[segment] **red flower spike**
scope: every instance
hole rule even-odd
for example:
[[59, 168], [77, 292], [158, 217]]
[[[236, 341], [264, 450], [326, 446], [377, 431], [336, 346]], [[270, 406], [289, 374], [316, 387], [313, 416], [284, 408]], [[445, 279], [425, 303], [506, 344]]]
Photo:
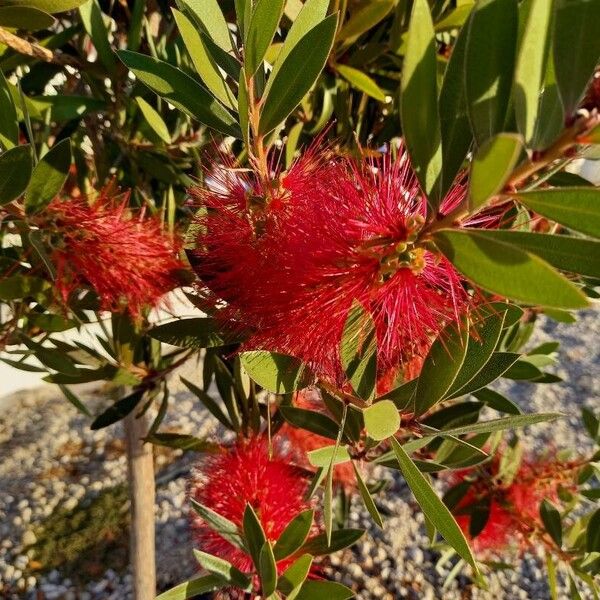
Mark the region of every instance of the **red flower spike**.
[[[206, 458], [194, 476], [190, 494], [192, 498], [226, 518], [241, 528], [246, 505], [250, 504], [256, 512], [268, 539], [275, 543], [289, 522], [301, 512], [310, 507], [305, 498], [309, 486], [300, 470], [277, 458], [269, 458], [267, 441], [261, 437], [250, 440], [243, 441], [219, 454]], [[252, 559], [247, 553], [233, 545], [205, 524], [201, 518], [194, 514], [192, 518], [192, 527], [196, 544], [201, 550], [226, 560], [244, 572], [251, 572], [253, 568]], [[278, 572], [282, 573], [293, 560], [289, 558], [277, 563]]]
[[177, 273], [185, 267], [177, 256], [182, 244], [179, 239], [164, 232], [160, 220], [156, 218], [145, 218], [143, 212], [136, 217], [127, 206], [127, 198], [118, 200], [103, 192], [98, 199], [89, 204], [84, 198], [56, 199], [51, 202], [43, 216], [47, 227], [50, 220], [60, 237], [59, 245], [52, 252], [52, 259], [57, 267], [57, 287], [65, 302], [73, 291], [81, 287], [89, 286], [95, 290], [100, 299], [101, 309], [116, 312], [126, 310], [133, 316], [138, 316], [144, 308], [156, 306], [163, 295], [179, 285]]

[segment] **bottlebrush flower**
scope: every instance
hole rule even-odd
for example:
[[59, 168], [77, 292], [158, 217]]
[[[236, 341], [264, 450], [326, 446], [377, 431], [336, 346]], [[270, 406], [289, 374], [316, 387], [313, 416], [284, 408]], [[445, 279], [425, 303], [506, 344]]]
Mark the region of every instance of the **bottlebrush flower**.
[[454, 484], [468, 479], [471, 483], [469, 490], [454, 509], [457, 522], [468, 536], [471, 517], [468, 510], [485, 503], [490, 507], [486, 524], [472, 541], [475, 551], [482, 554], [504, 550], [511, 545], [522, 553], [536, 542], [535, 535], [544, 531], [539, 511], [541, 502], [546, 499], [553, 503], [560, 503], [558, 492], [560, 488], [574, 489], [574, 475], [577, 469], [577, 463], [565, 462], [553, 458], [537, 459], [530, 457], [522, 462], [516, 475], [510, 483], [504, 485], [498, 476], [500, 461], [497, 457], [486, 468], [481, 470], [472, 479], [469, 473], [456, 473], [451, 476]]
[[[283, 176], [275, 175], [273, 186], [266, 189], [244, 174], [233, 183], [230, 174], [222, 178], [222, 192], [208, 190], [192, 192], [206, 208], [206, 217], [200, 217], [201, 233], [192, 263], [206, 286], [227, 306], [223, 314], [250, 335], [244, 347], [268, 349], [293, 355], [310, 364], [318, 375], [342, 385], [345, 379], [340, 366], [339, 346], [345, 321], [355, 299], [372, 314], [377, 332], [379, 376], [389, 379], [389, 372], [400, 369], [404, 362], [426, 352], [432, 340], [448, 322], [457, 321], [469, 305], [469, 296], [457, 271], [444, 257], [414, 243], [427, 215], [427, 203], [404, 151], [394, 160], [389, 157], [359, 160], [334, 156], [330, 149], [313, 146]], [[465, 197], [465, 185], [455, 185], [441, 205], [442, 214], [448, 212]]]
[[[278, 458], [269, 458], [267, 441], [261, 437], [240, 442], [218, 454], [206, 458], [194, 475], [190, 494], [192, 498], [233, 522], [241, 528], [246, 505], [250, 504], [256, 512], [268, 539], [275, 542], [292, 519], [310, 506], [305, 497], [308, 490], [308, 483], [299, 469]], [[205, 524], [201, 518], [196, 515], [191, 518], [195, 542], [201, 550], [227, 560], [243, 572], [253, 571], [252, 559], [247, 553], [233, 545]], [[278, 571], [282, 572], [291, 563], [290, 558], [277, 562]]]
[[126, 310], [133, 316], [139, 315], [143, 308], [155, 306], [163, 295], [179, 285], [177, 273], [185, 267], [177, 256], [182, 242], [176, 237], [166, 234], [158, 218], [136, 215], [127, 207], [127, 197], [119, 199], [112, 197], [106, 189], [95, 201], [89, 202], [82, 198], [56, 199], [51, 202], [43, 216], [45, 229], [52, 226], [58, 235], [58, 242], [52, 253], [52, 259], [57, 268], [56, 285], [64, 300], [77, 288], [89, 286], [95, 290], [100, 299], [101, 309], [116, 312]]
[[[306, 469], [315, 470], [308, 460], [307, 453], [332, 444], [332, 440], [298, 427], [285, 423], [278, 432], [277, 439], [280, 443], [282, 452], [286, 454], [297, 464]], [[322, 413], [327, 413], [317, 388], [308, 388], [297, 393], [294, 398], [294, 406], [304, 409]], [[353, 490], [356, 486], [356, 481], [352, 463], [346, 462], [335, 466], [333, 474], [334, 482], [340, 485], [347, 490]]]

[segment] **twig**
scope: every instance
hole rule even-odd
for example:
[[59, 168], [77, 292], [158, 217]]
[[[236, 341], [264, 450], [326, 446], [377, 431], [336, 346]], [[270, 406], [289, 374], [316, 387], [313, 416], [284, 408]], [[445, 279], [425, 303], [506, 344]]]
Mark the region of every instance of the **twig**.
[[54, 61], [54, 56], [53, 52], [36, 43], [31, 43], [11, 33], [0, 26], [0, 42], [21, 54], [37, 58], [49, 63]]

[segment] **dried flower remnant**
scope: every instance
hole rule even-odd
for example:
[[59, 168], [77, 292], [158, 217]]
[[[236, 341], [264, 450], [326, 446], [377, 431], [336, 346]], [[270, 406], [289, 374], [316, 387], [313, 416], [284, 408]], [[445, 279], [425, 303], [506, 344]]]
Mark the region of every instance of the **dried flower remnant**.
[[[193, 477], [190, 495], [194, 499], [241, 527], [247, 503], [253, 507], [269, 540], [275, 542], [292, 519], [310, 506], [305, 498], [309, 484], [299, 469], [278, 458], [270, 458], [267, 441], [262, 438], [255, 438], [224, 449], [222, 453], [206, 457]], [[196, 546], [203, 551], [227, 560], [243, 572], [253, 571], [252, 559], [247, 553], [232, 544], [205, 524], [201, 518], [195, 515], [191, 518]], [[277, 562], [278, 571], [282, 572], [290, 563], [290, 558]]]
[[78, 288], [90, 286], [99, 295], [101, 309], [116, 312], [127, 310], [133, 316], [139, 315], [144, 308], [156, 306], [164, 294], [178, 286], [180, 282], [177, 275], [185, 268], [178, 256], [181, 246], [179, 238], [165, 232], [159, 219], [145, 216], [143, 211], [136, 215], [127, 205], [127, 196], [117, 198], [104, 191], [96, 200], [89, 202], [83, 198], [56, 199], [51, 202], [43, 216], [45, 227], [52, 226], [58, 235], [51, 258], [57, 267], [57, 287], [64, 301]]

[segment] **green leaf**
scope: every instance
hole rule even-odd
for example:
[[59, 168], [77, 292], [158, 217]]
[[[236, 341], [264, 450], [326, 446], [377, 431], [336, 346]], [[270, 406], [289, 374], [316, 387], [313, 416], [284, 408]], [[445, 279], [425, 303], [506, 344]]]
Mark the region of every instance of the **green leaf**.
[[336, 552], [352, 545], [358, 541], [364, 534], [364, 530], [356, 529], [341, 529], [332, 531], [331, 538], [331, 543], [327, 545], [327, 538], [325, 532], [309, 539], [302, 548], [303, 552], [313, 555], [313, 556], [326, 555]]
[[91, 417], [92, 415], [88, 408], [84, 405], [81, 401], [70, 389], [63, 385], [59, 385], [59, 387], [63, 393], [65, 397], [76, 409], [87, 417]]
[[407, 410], [414, 402], [414, 397], [419, 378], [415, 378], [403, 384], [378, 398], [377, 400], [390, 399], [400, 411]]
[[246, 146], [249, 146], [249, 101], [248, 90], [246, 82], [246, 77], [245, 70], [242, 68], [240, 72], [238, 87], [238, 108], [239, 122], [244, 142]]
[[215, 575], [209, 575], [190, 580], [178, 585], [163, 593], [156, 597], [156, 600], [189, 600], [201, 594], [210, 593], [228, 586], [227, 581], [220, 577]]
[[29, 145], [22, 145], [10, 149], [0, 155], [0, 205], [7, 204], [18, 198], [25, 192], [31, 176], [32, 170], [32, 163], [31, 150]]
[[18, 138], [19, 130], [18, 126], [17, 113], [8, 83], [3, 73], [0, 71], [0, 144], [5, 150], [9, 150], [18, 144]]
[[552, 503], [545, 498], [540, 505], [540, 516], [547, 532], [560, 549], [562, 545], [562, 536], [563, 538], [562, 523], [560, 513]]
[[306, 365], [296, 358], [275, 352], [261, 351], [250, 351], [241, 354], [241, 361], [242, 365], [250, 377], [263, 388], [271, 392], [280, 394], [289, 393], [306, 387], [312, 383], [313, 379]]
[[195, 317], [180, 319], [158, 325], [148, 331], [149, 336], [164, 343], [179, 347], [200, 349], [201, 348], [219, 347], [237, 343], [239, 340], [228, 334], [220, 332], [217, 322], [213, 318]]
[[553, 266], [561, 270], [591, 277], [600, 277], [600, 242], [587, 239], [562, 235], [553, 235], [516, 231], [499, 230], [488, 233], [490, 237], [499, 241], [513, 245], [539, 256]]
[[41, 210], [59, 194], [67, 178], [72, 159], [70, 139], [67, 138], [57, 143], [42, 157], [34, 169], [25, 193], [25, 206], [27, 214], [32, 214]]
[[491, 357], [499, 341], [503, 328], [505, 313], [490, 314], [482, 320], [473, 324], [468, 341], [467, 351], [459, 371], [451, 386], [445, 394], [445, 398], [451, 398], [461, 394], [461, 389], [466, 387], [478, 374], [485, 366]]
[[313, 522], [314, 512], [311, 508], [302, 512], [292, 519], [285, 528], [279, 537], [273, 549], [274, 555], [277, 561], [282, 560], [293, 554], [302, 547], [310, 532]]
[[600, 237], [600, 189], [592, 188], [576, 187], [572, 188], [560, 188], [519, 193], [515, 197], [523, 204], [537, 213], [560, 224], [579, 232], [595, 237]]
[[323, 21], [327, 13], [329, 5], [329, 0], [307, 0], [304, 4], [300, 12], [293, 22], [288, 32], [275, 62], [265, 89], [264, 96], [267, 96], [275, 77], [279, 71], [292, 50], [302, 38], [306, 34], [314, 27]]
[[444, 328], [432, 345], [425, 359], [417, 385], [415, 393], [415, 415], [422, 415], [441, 400], [451, 387], [462, 367], [467, 350], [469, 330], [465, 323], [461, 321], [459, 325], [451, 323]]
[[241, 133], [235, 119], [203, 86], [179, 69], [165, 62], [134, 52], [123, 50], [118, 52], [119, 58], [138, 78], [142, 82], [156, 93], [193, 118], [224, 134], [241, 138]]
[[232, 110], [235, 110], [235, 98], [231, 90], [227, 84], [204, 41], [202, 36], [194, 24], [182, 13], [173, 8], [172, 11], [179, 30], [191, 59], [198, 74], [208, 89], [223, 105]]
[[322, 580], [306, 580], [295, 599], [298, 600], [346, 600], [355, 597], [355, 593], [350, 589], [339, 583]]
[[527, 21], [521, 39], [515, 70], [514, 100], [517, 124], [527, 143], [531, 143], [534, 137], [542, 87], [546, 71], [546, 62], [548, 58], [548, 45], [553, 7], [553, 2], [546, 0], [530, 0]]
[[396, 433], [400, 427], [400, 418], [398, 409], [394, 403], [390, 400], [381, 400], [368, 407], [363, 410], [365, 428], [369, 436], [375, 440], [380, 441], [385, 439]]
[[237, 526], [232, 522], [217, 513], [208, 507], [190, 498], [190, 502], [193, 510], [201, 517], [208, 526], [229, 542], [238, 548], [245, 549], [245, 545], [243, 541]]
[[13, 275], [6, 277], [0, 278], [0, 300], [7, 301], [32, 297], [34, 298], [40, 295], [45, 291], [50, 288], [50, 283], [38, 277], [28, 277], [20, 275]]
[[340, 344], [340, 355], [343, 369], [357, 395], [368, 402], [374, 398], [377, 375], [377, 342], [375, 329], [372, 317], [358, 302], [354, 302], [345, 323]]
[[431, 16], [427, 0], [415, 0], [412, 10], [401, 81], [400, 111], [404, 140], [414, 168], [422, 188], [426, 194], [433, 211], [437, 212], [439, 206], [442, 165], [440, 122], [437, 100], [437, 65], [435, 35]]
[[600, 507], [593, 514], [588, 522], [586, 536], [586, 548], [587, 552], [600, 552]]
[[302, 428], [327, 438], [336, 439], [339, 429], [338, 424], [324, 414], [312, 411], [289, 406], [280, 406], [279, 411], [286, 421], [296, 427]]
[[29, 318], [29, 322], [39, 328], [47, 332], [60, 332], [69, 330], [77, 326], [77, 322], [60, 315], [48, 313], [34, 313]]
[[43, 111], [49, 108], [51, 120], [60, 122], [78, 119], [87, 114], [94, 112], [99, 112], [106, 109], [106, 102], [97, 99], [81, 96], [59, 94], [55, 96], [39, 96], [30, 99]]
[[90, 37], [101, 61], [110, 74], [114, 72], [116, 67], [116, 59], [109, 40], [107, 27], [105, 23], [103, 14], [97, 0], [89, 0], [79, 7], [79, 11], [82, 23], [86, 32]]
[[553, 51], [556, 79], [567, 118], [574, 113], [585, 91], [600, 57], [600, 0], [591, 0], [583, 2], [574, 2], [570, 0], [556, 0], [555, 25]]
[[[471, 1], [467, 0], [466, 3], [457, 2], [457, 8], [455, 9], [441, 20], [435, 23], [435, 31], [437, 32], [450, 31], [456, 29], [461, 28], [466, 21], [473, 7]], [[455, 46], [452, 51], [455, 52]]]
[[303, 583], [306, 579], [312, 566], [313, 558], [310, 554], [303, 554], [285, 570], [278, 580], [278, 589], [282, 591], [286, 596], [286, 600], [294, 600], [296, 597]]
[[467, 111], [465, 88], [465, 54], [468, 31], [468, 24], [462, 28], [454, 45], [444, 76], [440, 91], [439, 106], [443, 161], [441, 197], [443, 197], [452, 185], [458, 173], [461, 169], [472, 143], [473, 137]]
[[253, 77], [261, 64], [272, 41], [283, 12], [285, 0], [257, 0], [253, 8], [244, 42], [244, 68], [248, 77]]
[[585, 427], [592, 440], [596, 441], [599, 439], [600, 431], [600, 420], [588, 407], [582, 407], [582, 420]]
[[145, 120], [155, 133], [166, 143], [170, 143], [171, 137], [167, 126], [159, 113], [145, 100], [141, 97], [136, 97], [135, 99]]
[[260, 570], [260, 557], [263, 546], [266, 542], [266, 536], [261, 523], [253, 507], [247, 502], [243, 517], [243, 529], [248, 551], [256, 568]]
[[297, 43], [283, 61], [268, 90], [264, 97], [264, 104], [260, 118], [259, 129], [260, 133], [265, 134], [271, 131], [283, 122], [301, 101], [316, 81], [324, 66], [332, 46], [337, 24], [337, 15], [331, 15], [308, 31]]
[[143, 440], [154, 445], [178, 449], [185, 451], [206, 452], [213, 452], [219, 447], [214, 443], [188, 434], [168, 433], [155, 433], [146, 437]]
[[577, 309], [586, 307], [588, 303], [583, 293], [556, 271], [547, 263], [535, 255], [520, 249], [516, 246], [495, 240], [484, 231], [471, 229], [453, 230], [446, 229], [434, 233], [434, 240], [438, 247], [460, 272], [482, 288], [510, 299], [530, 304], [551, 308]]
[[347, 65], [340, 64], [336, 66], [336, 68], [340, 75], [346, 79], [352, 86], [378, 101], [386, 103], [386, 95], [384, 92], [371, 77], [362, 71]]
[[233, 51], [231, 37], [228, 26], [222, 11], [219, 5], [219, 0], [181, 0], [180, 4], [188, 8], [202, 24], [210, 37], [220, 48], [227, 52]]
[[425, 515], [444, 538], [464, 560], [472, 566], [477, 575], [479, 572], [476, 562], [464, 534], [448, 509], [437, 495], [426, 478], [419, 470], [402, 447], [395, 438], [391, 437], [390, 441], [400, 467], [401, 472]]
[[193, 394], [197, 396], [204, 405], [217, 420], [228, 429], [234, 429], [233, 425], [223, 412], [221, 408], [215, 400], [205, 391], [183, 377], [181, 377], [181, 380], [184, 384]]
[[502, 130], [507, 112], [513, 80], [518, 30], [518, 8], [516, 0], [480, 0], [475, 6], [471, 14], [467, 43], [465, 65], [465, 87], [469, 117], [476, 142], [480, 144]]
[[522, 413], [521, 408], [516, 403], [497, 392], [488, 388], [484, 388], [477, 391], [473, 394], [476, 398], [494, 410], [505, 413], [517, 415]]
[[132, 412], [140, 402], [145, 393], [146, 389], [138, 389], [116, 402], [110, 407], [94, 419], [90, 427], [93, 430], [101, 429], [120, 421]]
[[474, 392], [488, 385], [503, 375], [520, 357], [519, 353], [505, 352], [495, 352], [478, 374], [463, 387], [453, 393], [453, 398]]
[[2, 4], [5, 6], [25, 6], [32, 7], [51, 14], [68, 11], [78, 7], [83, 4], [86, 0], [3, 0]]
[[369, 491], [366, 484], [363, 479], [358, 468], [353, 461], [353, 466], [357, 483], [358, 489], [364, 504], [371, 517], [378, 527], [383, 528], [383, 522], [381, 516]]
[[199, 550], [193, 549], [194, 555], [200, 566], [210, 573], [218, 576], [228, 583], [245, 591], [249, 591], [251, 587], [251, 579], [226, 560]]
[[275, 592], [277, 585], [277, 568], [272, 546], [270, 541], [266, 540], [264, 543], [260, 551], [258, 568], [261, 584], [262, 594], [264, 598], [268, 598]]
[[503, 189], [516, 165], [522, 150], [522, 137], [516, 134], [501, 133], [487, 140], [477, 151], [472, 162], [469, 191], [469, 210], [474, 211], [482, 206], [490, 199]]
[[345, 446], [341, 446], [336, 449], [336, 445], [330, 445], [307, 452], [307, 458], [312, 466], [320, 468], [327, 468], [333, 462], [334, 465], [342, 464], [351, 460], [350, 454]]
[[31, 6], [0, 6], [0, 26], [8, 28], [23, 29], [30, 31], [35, 31], [49, 28], [55, 23], [55, 19], [50, 15], [38, 9]]
[[349, 18], [343, 25], [338, 35], [338, 40], [344, 43], [344, 46], [349, 46], [355, 42], [361, 35], [374, 27], [386, 17], [393, 8], [395, 4], [394, 0], [369, 0], [368, 2], [364, 2], [361, 7], [354, 11]]

